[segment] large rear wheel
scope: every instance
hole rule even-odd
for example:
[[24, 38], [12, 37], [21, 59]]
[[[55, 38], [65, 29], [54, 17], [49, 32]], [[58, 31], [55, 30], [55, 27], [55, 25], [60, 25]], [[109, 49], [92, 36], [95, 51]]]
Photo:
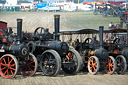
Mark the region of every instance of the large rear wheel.
[[63, 65], [62, 68], [65, 73], [71, 74], [75, 74], [80, 70], [83, 68], [83, 62], [81, 57], [77, 51], [73, 48], [70, 48], [66, 56], [67, 60], [68, 61], [73, 63], [74, 64], [73, 67], [66, 67], [66, 69]]
[[61, 59], [59, 55], [56, 51], [52, 50], [47, 50], [44, 52], [43, 53], [41, 57], [40, 63], [40, 67], [42, 71], [44, 74], [44, 75], [49, 76], [56, 76], [59, 72], [61, 68]]
[[106, 73], [111, 75], [115, 72], [117, 65], [116, 67], [117, 63], [116, 65], [116, 60], [111, 56], [110, 56], [106, 59], [105, 66], [105, 71], [108, 72]]
[[19, 64], [18, 66], [18, 62], [16, 58], [16, 57], [10, 54], [5, 54], [7, 55], [3, 55], [0, 60], [0, 73], [2, 77], [7, 78], [11, 78], [15, 77], [18, 70]]
[[33, 54], [29, 53], [30, 54], [26, 57], [25, 57], [24, 61], [20, 61], [20, 70], [21, 74], [23, 74], [25, 76], [30, 76], [34, 75], [37, 69], [38, 63], [37, 64], [37, 59], [36, 58]]
[[89, 73], [90, 73], [94, 75], [98, 72], [100, 67], [99, 60], [96, 56], [91, 56], [88, 61], [88, 69]]
[[116, 57], [117, 65], [117, 70], [116, 70], [118, 74], [124, 74], [127, 68], [127, 63], [125, 57], [123, 55], [119, 55]]

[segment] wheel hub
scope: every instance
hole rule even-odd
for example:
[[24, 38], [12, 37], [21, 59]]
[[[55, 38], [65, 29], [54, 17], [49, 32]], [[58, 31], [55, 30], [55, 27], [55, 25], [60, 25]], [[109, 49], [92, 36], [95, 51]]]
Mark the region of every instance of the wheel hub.
[[95, 64], [93, 64], [92, 67], [95, 68]]
[[112, 67], [112, 65], [113, 64], [109, 63], [109, 67]]
[[7, 65], [4, 67], [8, 68], [10, 66]]
[[9, 68], [12, 66], [9, 64], [8, 64], [4, 67]]
[[118, 62], [117, 66], [121, 66], [120, 62], [119, 64]]

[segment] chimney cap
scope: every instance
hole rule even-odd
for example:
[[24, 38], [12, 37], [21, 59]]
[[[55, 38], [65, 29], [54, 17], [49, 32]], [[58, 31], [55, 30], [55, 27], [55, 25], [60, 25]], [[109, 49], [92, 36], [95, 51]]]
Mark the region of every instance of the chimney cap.
[[20, 18], [17, 19], [18, 22], [22, 22], [24, 20]]
[[53, 16], [56, 18], [60, 18], [60, 16], [61, 15], [57, 14]]
[[104, 28], [104, 26], [99, 26], [99, 28]]

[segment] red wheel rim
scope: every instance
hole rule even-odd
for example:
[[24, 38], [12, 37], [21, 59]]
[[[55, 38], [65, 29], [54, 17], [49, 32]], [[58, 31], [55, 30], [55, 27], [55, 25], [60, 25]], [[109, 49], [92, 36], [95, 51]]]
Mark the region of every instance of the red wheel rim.
[[32, 74], [35, 72], [35, 68], [36, 64], [34, 59], [32, 55], [28, 55], [30, 56], [26, 57], [24, 63], [26, 64], [21, 64], [20, 67], [20, 71], [23, 75], [28, 76], [34, 75]]
[[90, 66], [89, 70], [91, 73], [96, 72], [97, 66], [97, 62], [95, 58], [91, 57], [89, 60], [89, 68]]
[[10, 78], [14, 77], [16, 70], [16, 62], [10, 55], [6, 55], [2, 57], [0, 61], [0, 71], [1, 75], [5, 78]]
[[105, 66], [105, 69], [108, 74], [111, 74], [113, 72], [114, 66], [113, 60], [109, 57], [110, 58], [107, 58]]

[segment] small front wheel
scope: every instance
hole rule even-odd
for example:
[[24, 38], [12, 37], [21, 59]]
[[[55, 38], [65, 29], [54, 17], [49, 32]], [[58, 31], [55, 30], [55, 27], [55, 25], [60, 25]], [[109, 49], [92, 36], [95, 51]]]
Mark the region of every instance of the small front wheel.
[[106, 59], [105, 66], [105, 71], [108, 72], [106, 73], [111, 75], [115, 72], [116, 68], [116, 60], [111, 56], [110, 56]]
[[99, 60], [96, 56], [91, 56], [88, 61], [88, 69], [89, 73], [90, 73], [94, 75], [98, 72], [100, 67]]
[[123, 55], [119, 55], [116, 57], [117, 65], [117, 70], [116, 70], [118, 74], [124, 74], [127, 69], [127, 63], [125, 57]]

